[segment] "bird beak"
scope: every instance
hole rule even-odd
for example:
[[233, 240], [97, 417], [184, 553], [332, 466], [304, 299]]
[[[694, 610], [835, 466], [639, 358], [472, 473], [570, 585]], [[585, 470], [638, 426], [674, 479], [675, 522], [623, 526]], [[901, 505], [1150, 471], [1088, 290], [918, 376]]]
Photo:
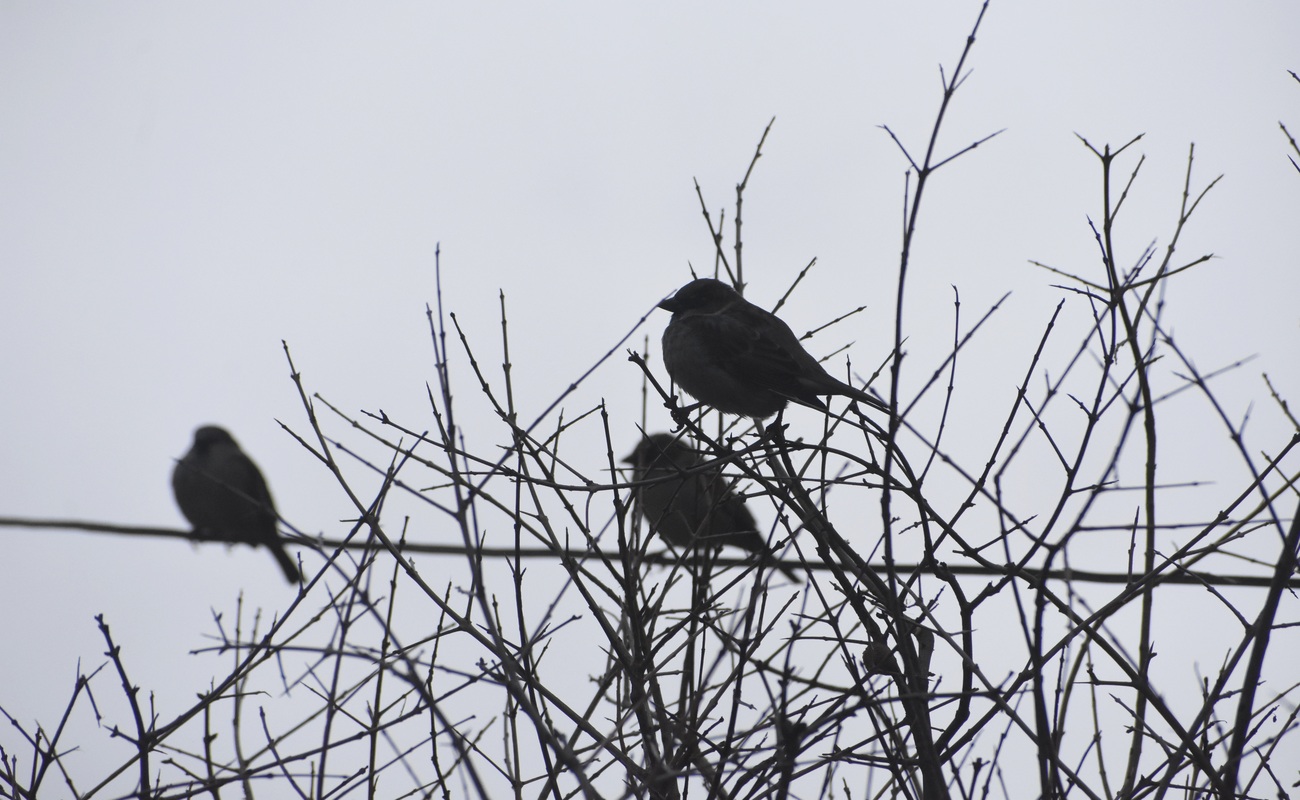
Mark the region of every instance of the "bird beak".
[[657, 304], [657, 307], [674, 313], [679, 309], [674, 297], [668, 297]]
[[635, 452], [626, 457], [620, 459], [620, 463], [635, 464]]

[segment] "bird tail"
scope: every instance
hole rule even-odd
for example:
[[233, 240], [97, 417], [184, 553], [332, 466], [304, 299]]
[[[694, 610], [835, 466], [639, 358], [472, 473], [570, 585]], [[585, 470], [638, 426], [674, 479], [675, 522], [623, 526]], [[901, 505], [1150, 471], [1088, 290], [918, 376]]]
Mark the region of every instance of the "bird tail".
[[773, 556], [767, 559], [769, 566], [776, 569], [792, 583], [801, 586], [804, 582], [803, 578], [791, 567], [783, 564]]
[[[789, 565], [782, 563], [777, 553], [770, 548], [766, 539], [754, 529], [736, 535], [729, 543], [737, 545], [757, 556], [766, 568], [779, 571], [783, 575], [792, 583], [801, 585], [805, 582], [799, 572]], [[748, 520], [752, 528], [753, 519]]]
[[850, 397], [876, 409], [888, 413], [890, 410], [889, 405], [864, 391], [854, 387], [844, 384], [849, 391], [844, 393]]
[[276, 542], [268, 546], [288, 581], [292, 584], [297, 584], [301, 578], [300, 572], [295, 562], [287, 552], [282, 543]]

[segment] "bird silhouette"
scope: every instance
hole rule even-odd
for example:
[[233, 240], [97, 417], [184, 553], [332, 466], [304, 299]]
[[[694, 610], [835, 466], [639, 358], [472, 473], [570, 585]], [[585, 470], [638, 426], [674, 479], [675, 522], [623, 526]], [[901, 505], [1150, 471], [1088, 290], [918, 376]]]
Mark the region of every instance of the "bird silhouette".
[[822, 410], [827, 408], [820, 396], [843, 395], [888, 413], [888, 406], [872, 396], [831, 376], [803, 347], [788, 325], [775, 315], [745, 300], [731, 287], [716, 279], [700, 278], [684, 285], [671, 297], [660, 302], [657, 306], [674, 313], [662, 336], [663, 358], [667, 371], [677, 385], [695, 399], [722, 412], [761, 419], [774, 415], [792, 402]]
[[694, 449], [667, 433], [656, 433], [643, 438], [634, 451], [622, 461], [632, 465], [636, 485], [634, 492], [637, 509], [651, 531], [673, 545], [687, 549], [732, 545], [756, 554], [767, 563], [777, 568], [793, 582], [800, 582], [798, 574], [787, 567], [778, 564], [742, 498], [732, 491], [728, 481], [717, 467], [699, 469], [705, 462]]
[[172, 474], [173, 491], [180, 510], [193, 527], [197, 538], [266, 546], [272, 553], [290, 583], [297, 583], [301, 576], [296, 564], [286, 551], [277, 531], [277, 514], [266, 482], [256, 465], [240, 448], [228, 431], [216, 426], [205, 426], [196, 430], [192, 447], [178, 462]]

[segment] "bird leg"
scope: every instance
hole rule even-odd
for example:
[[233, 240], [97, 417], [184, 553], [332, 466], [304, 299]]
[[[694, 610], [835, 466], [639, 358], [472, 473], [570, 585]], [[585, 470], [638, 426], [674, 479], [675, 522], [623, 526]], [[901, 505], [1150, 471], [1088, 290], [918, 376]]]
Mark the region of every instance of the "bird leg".
[[669, 403], [665, 403], [665, 407], [669, 409], [677, 429], [687, 428], [689, 420], [688, 415], [701, 408], [704, 404], [700, 402], [693, 403], [687, 406], [678, 406], [678, 397], [674, 395]]
[[221, 538], [216, 530], [208, 527], [193, 527], [189, 537], [196, 541], [208, 542], [213, 541], [220, 541]]

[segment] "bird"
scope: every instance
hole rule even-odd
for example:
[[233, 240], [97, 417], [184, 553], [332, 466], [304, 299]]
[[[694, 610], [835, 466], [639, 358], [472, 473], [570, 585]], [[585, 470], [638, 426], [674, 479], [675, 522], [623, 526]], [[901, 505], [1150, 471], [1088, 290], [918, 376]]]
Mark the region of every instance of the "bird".
[[277, 515], [266, 481], [255, 464], [241, 449], [229, 432], [219, 426], [208, 425], [196, 429], [191, 449], [177, 462], [172, 475], [172, 487], [179, 509], [193, 527], [196, 538], [264, 545], [270, 550], [290, 583], [297, 583], [301, 576], [296, 564], [286, 551], [277, 531]]
[[763, 419], [784, 410], [790, 401], [824, 411], [826, 407], [820, 395], [843, 395], [888, 413], [888, 406], [874, 397], [831, 376], [812, 355], [805, 350], [789, 326], [777, 316], [749, 302], [726, 283], [712, 278], [700, 278], [687, 283], [657, 306], [674, 314], [662, 336], [663, 361], [670, 376], [681, 389], [702, 403], [724, 413]]
[[637, 510], [651, 531], [673, 545], [687, 549], [733, 545], [758, 555], [766, 562], [774, 565], [793, 582], [801, 582], [793, 569], [775, 564], [775, 557], [758, 531], [755, 519], [717, 467], [699, 469], [704, 463], [699, 452], [667, 432], [644, 436], [631, 454], [621, 461], [632, 465], [634, 480], [638, 484], [633, 490]]

